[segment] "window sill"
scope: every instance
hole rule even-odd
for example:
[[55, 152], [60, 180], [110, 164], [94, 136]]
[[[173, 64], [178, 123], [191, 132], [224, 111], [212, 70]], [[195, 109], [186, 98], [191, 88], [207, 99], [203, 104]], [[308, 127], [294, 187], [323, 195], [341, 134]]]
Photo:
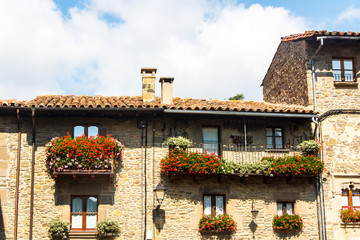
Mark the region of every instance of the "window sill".
[[350, 82], [340, 81], [334, 81], [334, 85], [335, 87], [344, 88], [357, 88], [358, 86], [358, 82], [352, 82], [348, 81]]
[[341, 227], [344, 228], [360, 228], [360, 222], [341, 222]]

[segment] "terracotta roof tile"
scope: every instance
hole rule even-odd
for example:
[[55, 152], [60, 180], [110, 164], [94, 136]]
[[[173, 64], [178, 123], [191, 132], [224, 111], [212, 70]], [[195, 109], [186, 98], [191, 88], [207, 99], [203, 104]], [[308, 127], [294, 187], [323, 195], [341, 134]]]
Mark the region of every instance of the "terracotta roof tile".
[[64, 95], [46, 95], [44, 96], [39, 96], [32, 100], [27, 101], [7, 100], [0, 100], [0, 107], [30, 107], [56, 109], [59, 108], [99, 109], [110, 108], [144, 108], [186, 110], [202, 110], [225, 111], [260, 112], [289, 113], [314, 113], [311, 108], [301, 106], [280, 104], [276, 104], [260, 101], [212, 100], [185, 98], [174, 98], [172, 105], [162, 105], [160, 97], [156, 97], [155, 101], [143, 103], [141, 96], [135, 96], [131, 97], [127, 96], [112, 97], [100, 96], [86, 96]]
[[360, 36], [360, 33], [350, 31], [348, 32], [330, 31], [323, 30], [321, 31], [311, 30], [313, 31], [305, 31], [304, 33], [296, 34], [291, 34], [290, 36], [286, 36], [281, 38], [282, 41], [291, 41], [308, 38], [315, 36]]

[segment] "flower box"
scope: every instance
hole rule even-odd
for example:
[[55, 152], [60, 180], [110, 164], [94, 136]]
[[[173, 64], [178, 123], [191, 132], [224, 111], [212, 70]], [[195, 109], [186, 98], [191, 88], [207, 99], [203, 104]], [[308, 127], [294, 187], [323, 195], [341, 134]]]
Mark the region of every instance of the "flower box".
[[100, 136], [88, 138], [84, 136], [73, 138], [69, 135], [53, 138], [46, 146], [46, 166], [54, 176], [56, 180], [58, 176], [64, 176], [69, 175], [73, 176], [80, 175], [89, 175], [93, 176], [98, 175], [106, 175], [113, 176], [113, 173], [116, 167], [118, 167], [118, 163], [122, 156], [122, 151], [124, 148], [123, 144], [119, 141], [109, 136]]
[[215, 216], [207, 215], [201, 218], [199, 222], [199, 231], [203, 234], [229, 234], [234, 233], [237, 229], [237, 223], [231, 218], [233, 217], [227, 214], [223, 214], [225, 215], [221, 215]]
[[289, 214], [285, 214], [281, 216], [278, 215], [274, 216], [273, 221], [273, 228], [275, 232], [282, 233], [292, 231], [301, 231], [303, 227], [303, 222], [302, 218], [298, 215], [297, 214], [291, 215]]
[[234, 231], [227, 231], [211, 230], [199, 230], [199, 232], [203, 235], [230, 235], [236, 232]]
[[360, 210], [355, 209], [351, 207], [343, 207], [340, 211], [340, 217], [342, 221], [347, 223], [350, 222], [360, 222]]

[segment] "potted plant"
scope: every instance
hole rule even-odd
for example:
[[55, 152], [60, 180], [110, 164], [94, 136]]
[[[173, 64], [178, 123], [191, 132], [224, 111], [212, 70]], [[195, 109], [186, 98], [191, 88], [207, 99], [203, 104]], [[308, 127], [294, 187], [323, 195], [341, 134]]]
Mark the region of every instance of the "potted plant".
[[118, 235], [120, 231], [120, 228], [118, 222], [113, 220], [105, 220], [97, 223], [96, 227], [97, 233], [97, 237], [100, 239], [112, 239]]
[[219, 233], [226, 234], [230, 234], [236, 231], [237, 229], [237, 223], [231, 218], [233, 217], [227, 214], [223, 214], [225, 215], [211, 216], [213, 215], [207, 215], [201, 218], [199, 224], [199, 231], [203, 234], [221, 234]]
[[48, 237], [51, 239], [57, 240], [60, 239], [64, 239], [68, 238], [69, 234], [69, 227], [68, 229], [69, 223], [66, 222], [58, 218], [56, 218], [50, 221], [50, 225], [48, 231]]
[[320, 143], [315, 141], [316, 140], [307, 140], [302, 142], [297, 146], [304, 154], [308, 155], [312, 155], [317, 156], [320, 151], [322, 147]]
[[355, 209], [351, 207], [343, 207], [340, 211], [340, 217], [343, 222], [359, 222], [360, 220], [360, 210]]
[[283, 232], [294, 231], [301, 231], [303, 227], [303, 221], [301, 217], [299, 215], [295, 214], [291, 215], [289, 214], [285, 214], [280, 216], [278, 215], [274, 216], [273, 221], [273, 229], [281, 233]]
[[170, 137], [163, 143], [168, 146], [170, 150], [176, 149], [180, 149], [184, 150], [191, 146], [192, 146], [192, 142], [188, 139], [184, 137], [178, 136], [180, 137]]

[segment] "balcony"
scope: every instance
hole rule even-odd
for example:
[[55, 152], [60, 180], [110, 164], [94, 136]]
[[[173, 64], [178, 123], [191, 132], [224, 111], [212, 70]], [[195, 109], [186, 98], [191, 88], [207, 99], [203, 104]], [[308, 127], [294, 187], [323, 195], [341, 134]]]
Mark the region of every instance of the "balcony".
[[244, 164], [249, 163], [254, 163], [259, 162], [265, 157], [282, 157], [302, 154], [295, 146], [285, 145], [256, 145], [252, 144], [248, 145], [226, 144], [193, 143], [191, 147], [187, 149], [188, 152], [213, 153], [217, 155], [221, 155], [226, 161], [231, 161]]

